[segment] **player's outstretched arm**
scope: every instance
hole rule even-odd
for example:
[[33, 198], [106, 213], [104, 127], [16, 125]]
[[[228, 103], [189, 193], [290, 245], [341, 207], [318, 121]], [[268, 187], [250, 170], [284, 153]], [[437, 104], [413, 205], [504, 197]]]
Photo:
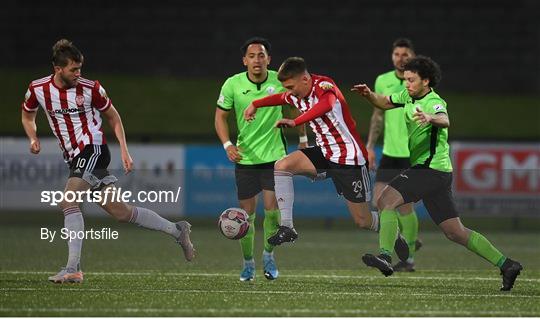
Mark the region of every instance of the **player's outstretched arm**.
[[245, 109], [244, 114], [244, 118], [246, 121], [250, 121], [254, 120], [257, 108], [263, 107], [276, 106], [280, 106], [286, 104], [288, 104], [285, 98], [285, 93], [277, 93], [254, 101]]
[[362, 96], [367, 100], [374, 106], [380, 109], [385, 110], [390, 109], [395, 107], [390, 101], [389, 97], [378, 94], [374, 92], [365, 84], [358, 84], [353, 86], [351, 90], [356, 92]]
[[129, 153], [126, 140], [125, 133], [121, 118], [119, 114], [113, 105], [105, 111], [101, 113], [107, 120], [109, 124], [113, 130], [116, 137], [120, 145], [122, 162], [126, 174], [132, 171], [133, 167], [133, 161]]
[[22, 124], [26, 134], [30, 141], [30, 152], [37, 155], [40, 151], [40, 144], [39, 140], [37, 136], [37, 127], [35, 121], [36, 116], [37, 112], [28, 112], [22, 109]]

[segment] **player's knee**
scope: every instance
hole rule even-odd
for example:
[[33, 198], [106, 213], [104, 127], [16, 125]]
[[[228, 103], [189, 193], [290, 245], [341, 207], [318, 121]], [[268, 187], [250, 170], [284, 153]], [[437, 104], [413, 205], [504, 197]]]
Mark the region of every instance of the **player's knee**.
[[290, 171], [292, 167], [291, 166], [289, 162], [285, 157], [284, 159], [278, 160], [274, 165], [274, 170], [279, 171]]
[[380, 210], [394, 210], [396, 207], [395, 203], [387, 198], [384, 194], [383, 195], [379, 197], [376, 207]]

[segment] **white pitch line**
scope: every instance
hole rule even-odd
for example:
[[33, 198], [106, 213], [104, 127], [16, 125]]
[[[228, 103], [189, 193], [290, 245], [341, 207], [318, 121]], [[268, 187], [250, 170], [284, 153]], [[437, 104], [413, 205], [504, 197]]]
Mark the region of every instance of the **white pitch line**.
[[[289, 290], [285, 291], [267, 290], [210, 290], [188, 289], [159, 289], [137, 288], [137, 292], [171, 293], [208, 294], [212, 293], [219, 294], [231, 294], [235, 293], [240, 294], [260, 294], [267, 295], [271, 294], [280, 295], [310, 295], [333, 296], [383, 296], [387, 294], [381, 292], [371, 292], [367, 291], [361, 292], [324, 292], [302, 291], [293, 291]], [[410, 296], [421, 297], [446, 297], [444, 298], [454, 297], [458, 298], [465, 297], [488, 298], [500, 297], [505, 298], [525, 298], [540, 299], [540, 295], [524, 295], [502, 294], [462, 294], [442, 293], [438, 294], [432, 293], [407, 293], [406, 297]], [[61, 288], [54, 292], [67, 291], [71, 291], [83, 293], [88, 292], [118, 292], [133, 291], [133, 289], [117, 288]], [[0, 288], [0, 291], [51, 291], [51, 289], [47, 288], [19, 287], [11, 288]]]
[[131, 313], [185, 313], [189, 314], [196, 313], [215, 313], [219, 314], [228, 313], [261, 313], [289, 315], [292, 314], [329, 314], [333, 315], [342, 314], [389, 314], [390, 316], [409, 315], [420, 315], [424, 316], [435, 315], [465, 316], [476, 315], [486, 316], [501, 315], [508, 315], [535, 316], [539, 314], [531, 311], [525, 312], [520, 312], [519, 310], [505, 311], [479, 310], [472, 311], [454, 310], [384, 310], [362, 309], [341, 309], [337, 310], [327, 309], [321, 309], [317, 310], [306, 308], [284, 309], [278, 310], [261, 308], [256, 310], [252, 308], [213, 308], [199, 309], [165, 308], [0, 308], [0, 312], [12, 312], [23, 313], [28, 312], [32, 313], [55, 312], [91, 312], [110, 313], [117, 314], [122, 312]]
[[[398, 280], [402, 279], [421, 280], [461, 280], [496, 281], [501, 281], [497, 276], [491, 277], [455, 277], [443, 276], [439, 277], [431, 276], [393, 276], [385, 278], [381, 276], [349, 275], [311, 275], [307, 274], [303, 275], [286, 274], [280, 276], [287, 278], [313, 278], [317, 279], [321, 278], [328, 279], [373, 279]], [[170, 273], [148, 272], [85, 272], [86, 275], [107, 276], [174, 276], [172, 277], [181, 276], [186, 277], [190, 276], [211, 277], [236, 277], [236, 274], [226, 273]], [[0, 274], [50, 274], [53, 272], [37, 271], [0, 271]], [[523, 278], [519, 277], [518, 281], [523, 282], [540, 282], [540, 278]]]

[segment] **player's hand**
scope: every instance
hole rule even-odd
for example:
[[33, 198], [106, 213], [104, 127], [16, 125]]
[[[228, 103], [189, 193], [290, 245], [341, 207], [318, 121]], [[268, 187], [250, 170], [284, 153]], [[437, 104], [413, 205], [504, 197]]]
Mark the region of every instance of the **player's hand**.
[[238, 149], [235, 145], [229, 145], [226, 150], [227, 156], [230, 161], [235, 163], [239, 162], [242, 158], [242, 157]]
[[300, 143], [299, 142], [298, 147], [299, 150], [308, 148], [309, 145], [308, 142], [302, 142], [304, 143]]
[[357, 84], [356, 86], [355, 84], [351, 90], [356, 92], [362, 96], [365, 97], [369, 96], [372, 92], [370, 88], [365, 84]]
[[250, 103], [244, 112], [244, 119], [249, 122], [253, 121], [255, 119], [255, 115], [257, 110], [253, 105], [254, 104]]
[[374, 148], [367, 148], [368, 155], [369, 169], [372, 170], [376, 170], [377, 168], [376, 160], [376, 156]]
[[277, 121], [275, 125], [276, 128], [292, 128], [296, 126], [294, 120], [290, 119], [281, 119]]
[[122, 151], [121, 157], [124, 170], [125, 174], [127, 175], [128, 174], [132, 171], [133, 167], [133, 161], [128, 151], [126, 150], [127, 151]]
[[30, 145], [30, 152], [34, 154], [38, 154], [40, 151], [40, 143], [38, 139], [34, 140], [31, 140]]
[[416, 107], [416, 111], [413, 115], [413, 118], [419, 125], [424, 126], [430, 123], [432, 119], [432, 116], [429, 114], [425, 113], [418, 107]]

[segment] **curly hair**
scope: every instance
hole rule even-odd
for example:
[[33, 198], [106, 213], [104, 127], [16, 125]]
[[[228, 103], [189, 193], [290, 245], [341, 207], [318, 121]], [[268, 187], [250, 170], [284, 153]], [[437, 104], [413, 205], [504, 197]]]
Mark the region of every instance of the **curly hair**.
[[438, 64], [430, 58], [425, 56], [417, 56], [404, 65], [404, 71], [410, 71], [418, 74], [421, 79], [429, 79], [429, 87], [436, 87], [440, 83], [442, 76], [440, 68]]

